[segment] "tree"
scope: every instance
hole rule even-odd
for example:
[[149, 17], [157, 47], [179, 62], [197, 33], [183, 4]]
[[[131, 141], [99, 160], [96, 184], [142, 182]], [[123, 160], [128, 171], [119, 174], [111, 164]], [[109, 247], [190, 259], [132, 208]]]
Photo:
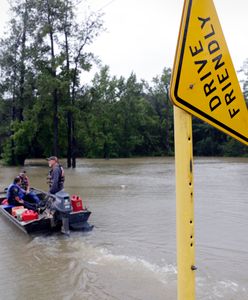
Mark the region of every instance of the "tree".
[[74, 110], [77, 99], [77, 93], [80, 88], [80, 76], [82, 71], [89, 71], [92, 65], [92, 61], [94, 57], [93, 53], [86, 51], [86, 47], [92, 43], [99, 34], [103, 28], [102, 15], [100, 14], [91, 13], [82, 25], [75, 22], [75, 16], [72, 9], [73, 5], [71, 0], [65, 0], [62, 21], [62, 26], [64, 37], [63, 47], [65, 50], [62, 55], [65, 57], [64, 73], [65, 77], [64, 79], [66, 88], [67, 108], [68, 143], [67, 158], [67, 163], [68, 167], [76, 168], [76, 156], [77, 152], [75, 126], [75, 117]]
[[114, 119], [116, 103], [119, 100], [118, 95], [118, 81], [116, 77], [110, 78], [109, 72], [109, 68], [106, 66], [100, 70], [99, 74], [96, 74], [92, 82], [92, 86], [87, 93], [88, 104], [84, 115], [81, 119], [85, 120], [84, 125], [86, 132], [84, 129], [85, 136], [84, 143], [89, 156], [92, 157], [97, 156], [106, 158], [118, 156], [118, 149], [116, 148], [115, 131], [117, 124]]
[[241, 83], [243, 86], [243, 92], [245, 100], [248, 106], [248, 60], [247, 58], [244, 62], [242, 67], [240, 71], [238, 72], [243, 74], [242, 75], [243, 79], [242, 78]]
[[174, 152], [173, 147], [174, 143], [173, 136], [173, 106], [170, 101], [169, 94], [169, 89], [171, 74], [171, 69], [165, 68], [161, 76], [158, 76], [153, 79], [153, 83], [152, 87], [148, 87], [148, 98], [151, 104], [159, 118], [159, 126], [160, 146], [163, 154], [170, 155]]
[[[38, 153], [42, 153], [39, 149], [44, 148], [43, 156], [51, 152], [55, 155], [64, 155], [64, 148], [68, 145], [68, 165], [75, 167], [76, 163], [75, 105], [78, 100], [77, 95], [82, 89], [80, 78], [82, 70], [88, 71], [94, 60], [93, 53], [86, 53], [86, 46], [92, 43], [101, 30], [102, 22], [100, 14], [91, 14], [85, 22], [79, 25], [75, 20], [74, 10], [76, 5], [70, 0], [35, 0], [18, 1], [12, 0], [12, 9], [13, 17], [11, 21], [9, 35], [2, 41], [0, 63], [1, 70], [4, 75], [0, 80], [4, 98], [12, 102], [12, 122], [19, 121], [20, 126], [12, 126], [11, 129], [26, 128], [20, 123], [35, 119], [33, 113], [42, 124], [36, 126], [37, 134], [43, 134], [38, 137], [34, 132], [31, 144], [35, 142]], [[16, 156], [14, 140], [14, 132], [10, 130], [9, 137], [12, 141], [12, 145], [5, 148], [12, 152], [12, 164], [24, 163], [25, 155], [15, 160]], [[53, 139], [52, 149], [50, 144], [45, 147], [41, 144], [38, 148], [36, 143], [40, 143], [44, 140], [42, 136]], [[68, 143], [64, 142], [64, 131], [68, 130]], [[39, 117], [45, 115], [46, 124]], [[67, 124], [65, 124], [63, 115], [67, 115]], [[47, 134], [43, 131], [42, 126], [46, 127]]]
[[[6, 100], [7, 101], [11, 102], [12, 111], [12, 115], [11, 117], [12, 123], [18, 122], [20, 123], [24, 120], [23, 111], [25, 104], [25, 96], [26, 92], [25, 81], [25, 77], [27, 76], [26, 65], [28, 65], [27, 37], [28, 33], [32, 30], [28, 23], [29, 23], [28, 10], [28, 5], [27, 1], [22, 1], [18, 2], [12, 1], [12, 9], [13, 17], [10, 22], [10, 27], [9, 36], [2, 40], [1, 54], [0, 63], [2, 72], [1, 85], [3, 89]], [[13, 130], [14, 126], [12, 126], [8, 135], [10, 140], [7, 148], [9, 151], [9, 162], [12, 164], [23, 164], [23, 154], [18, 155], [15, 150], [16, 146], [13, 138], [14, 134]]]

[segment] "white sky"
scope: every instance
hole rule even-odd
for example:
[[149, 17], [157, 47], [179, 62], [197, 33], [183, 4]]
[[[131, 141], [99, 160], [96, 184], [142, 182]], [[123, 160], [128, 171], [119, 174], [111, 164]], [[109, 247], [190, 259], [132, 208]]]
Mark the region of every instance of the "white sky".
[[[126, 78], [130, 75], [132, 71], [137, 75], [138, 79], [144, 79], [149, 81], [157, 75], [161, 75], [164, 67], [172, 67], [173, 63], [182, 11], [184, 0], [86, 0], [93, 10], [103, 9], [104, 15], [104, 23], [107, 30], [93, 43], [92, 51], [101, 58], [103, 64], [109, 65], [111, 75], [123, 76]], [[236, 70], [240, 69], [244, 60], [248, 57], [248, 0], [214, 0], [217, 11], [232, 59]], [[3, 30], [3, 25], [7, 18], [7, 0], [1, 0], [0, 23], [0, 35]], [[82, 13], [87, 6], [84, 2], [81, 6]]]

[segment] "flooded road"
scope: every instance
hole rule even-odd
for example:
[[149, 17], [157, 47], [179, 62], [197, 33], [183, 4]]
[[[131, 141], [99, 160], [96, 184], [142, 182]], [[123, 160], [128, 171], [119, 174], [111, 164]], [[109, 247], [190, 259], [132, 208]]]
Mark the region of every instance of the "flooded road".
[[[70, 237], [64, 237], [59, 234], [32, 236], [25, 235], [4, 219], [0, 217], [0, 256], [0, 277], [1, 299], [25, 299], [120, 300], [176, 300], [176, 253], [175, 171], [173, 158], [144, 158], [140, 159], [94, 160], [78, 160], [77, 170], [65, 170], [66, 174], [65, 188], [67, 192], [81, 195], [84, 203], [92, 212], [90, 222], [96, 226], [91, 233], [72, 233]], [[201, 300], [219, 299], [232, 300], [248, 300], [248, 294], [248, 183], [248, 159], [202, 158], [194, 159], [196, 253], [196, 297]], [[25, 167], [32, 185], [47, 191], [46, 178], [48, 170], [46, 163], [36, 167], [33, 163]], [[1, 167], [0, 188], [7, 186], [21, 169]]]

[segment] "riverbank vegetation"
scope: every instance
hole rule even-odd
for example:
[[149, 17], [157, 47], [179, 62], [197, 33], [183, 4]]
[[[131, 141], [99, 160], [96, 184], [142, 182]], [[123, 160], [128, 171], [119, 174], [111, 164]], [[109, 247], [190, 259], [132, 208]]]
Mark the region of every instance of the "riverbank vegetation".
[[[76, 167], [76, 157], [99, 158], [114, 158], [121, 157], [173, 155], [173, 108], [169, 98], [170, 68], [165, 67], [162, 74], [155, 77], [151, 83], [139, 80], [133, 72], [128, 78], [112, 76], [108, 66], [101, 66], [90, 83], [84, 84], [82, 78], [98, 60], [88, 49], [104, 29], [102, 14], [90, 13], [82, 23], [77, 22], [75, 15], [76, 6], [72, 0], [40, 0], [18, 1], [12, 0], [12, 18], [9, 24], [8, 33], [1, 39], [0, 52], [0, 68], [1, 72], [0, 87], [0, 148], [1, 158], [9, 165], [23, 164], [26, 158], [46, 157], [52, 154], [62, 157], [67, 157], [67, 167]], [[248, 154], [246, 147], [200, 120], [193, 119], [194, 154], [200, 156], [244, 156]], [[245, 98], [247, 97], [248, 80], [243, 82]], [[244, 74], [248, 79], [248, 66], [244, 65]]]

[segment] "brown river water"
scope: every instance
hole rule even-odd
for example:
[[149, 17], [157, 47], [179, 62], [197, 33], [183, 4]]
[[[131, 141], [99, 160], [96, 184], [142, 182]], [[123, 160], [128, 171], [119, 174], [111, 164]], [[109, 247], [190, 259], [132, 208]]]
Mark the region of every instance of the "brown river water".
[[[138, 159], [92, 160], [78, 160], [78, 166], [75, 170], [65, 169], [66, 174], [65, 191], [82, 196], [85, 205], [92, 211], [90, 222], [96, 226], [90, 233], [75, 232], [68, 237], [57, 234], [27, 236], [0, 215], [0, 299], [15, 300], [61, 299], [68, 300], [176, 300], [177, 294], [175, 191], [175, 167], [173, 158], [140, 158]], [[196, 254], [196, 299], [203, 300], [248, 300], [248, 158], [194, 158], [194, 165]], [[32, 185], [47, 191], [46, 178], [48, 168], [45, 161], [28, 161], [25, 167]], [[5, 188], [22, 169], [1, 166], [0, 189]]]

